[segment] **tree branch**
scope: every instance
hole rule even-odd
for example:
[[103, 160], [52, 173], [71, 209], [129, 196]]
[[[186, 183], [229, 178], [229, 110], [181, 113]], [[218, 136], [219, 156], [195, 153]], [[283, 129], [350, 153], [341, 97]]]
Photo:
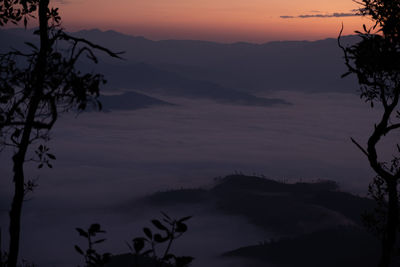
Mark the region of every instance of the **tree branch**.
[[369, 154], [367, 152], [355, 139], [351, 138], [351, 141], [365, 154], [368, 158], [369, 156]]
[[400, 128], [400, 123], [396, 123], [398, 124], [394, 124], [386, 128], [383, 134], [384, 135], [388, 134], [390, 131]]
[[63, 40], [70, 40], [74, 41], [78, 43], [83, 43], [91, 47], [91, 48], [99, 50], [104, 52], [110, 56], [115, 58], [122, 59], [120, 56], [120, 55], [125, 53], [123, 52], [113, 52], [110, 50], [102, 46], [100, 46], [89, 41], [85, 39], [81, 38], [74, 37], [67, 34], [65, 32], [59, 31], [55, 38], [59, 38]]

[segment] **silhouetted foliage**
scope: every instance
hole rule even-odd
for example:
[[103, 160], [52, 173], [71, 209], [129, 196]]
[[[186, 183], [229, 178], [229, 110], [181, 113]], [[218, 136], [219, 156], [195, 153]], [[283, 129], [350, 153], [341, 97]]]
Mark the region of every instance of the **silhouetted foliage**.
[[376, 216], [367, 216], [367, 224], [375, 224], [376, 231], [381, 233], [382, 241], [382, 255], [379, 266], [384, 267], [389, 266], [393, 256], [399, 228], [399, 212], [398, 185], [400, 177], [400, 146], [396, 144], [396, 151], [392, 159], [388, 161], [378, 158], [377, 146], [382, 138], [400, 128], [400, 115], [399, 109], [400, 84], [400, 0], [362, 0], [360, 11], [362, 15], [371, 17], [375, 23], [370, 29], [363, 25], [363, 31], [357, 31], [361, 41], [350, 47], [341, 47], [339, 35], [339, 45], [343, 50], [348, 71], [345, 75], [356, 74], [360, 87], [360, 96], [373, 107], [378, 104], [384, 108], [380, 121], [376, 124], [365, 148], [353, 139], [352, 140], [367, 157], [372, 168], [377, 175], [370, 187], [370, 192], [377, 202], [380, 208]]
[[[166, 214], [162, 213], [163, 217], [162, 220], [154, 219], [151, 222], [156, 231], [152, 230], [147, 227], [143, 228], [144, 237], [137, 237], [132, 240], [132, 244], [127, 244], [134, 257], [135, 261], [133, 266], [139, 267], [138, 260], [138, 256], [150, 256], [158, 262], [158, 266], [164, 266], [185, 267], [189, 266], [193, 259], [192, 257], [184, 256], [177, 256], [171, 252], [173, 242], [183, 235], [187, 230], [188, 228], [185, 222], [191, 218], [191, 216], [184, 217], [179, 219], [172, 218]], [[164, 250], [161, 252], [160, 245], [164, 244]]]
[[384, 180], [380, 177], [376, 176], [370, 184], [368, 191], [369, 196], [375, 199], [376, 205], [373, 211], [367, 212], [363, 214], [363, 220], [365, 225], [369, 231], [378, 236], [382, 239], [385, 232], [385, 224], [387, 220], [388, 208], [388, 200], [387, 202], [388, 189], [386, 185]]
[[186, 223], [192, 216], [183, 217], [179, 219], [175, 219], [162, 212], [162, 216], [161, 220], [155, 219], [152, 220], [153, 229], [147, 227], [143, 228], [144, 237], [140, 237], [134, 238], [131, 243], [126, 243], [132, 253], [113, 256], [109, 253], [98, 253], [94, 246], [107, 240], [103, 238], [94, 239], [100, 234], [106, 233], [99, 224], [92, 224], [88, 229], [76, 228], [78, 234], [87, 240], [87, 248], [83, 248], [75, 244], [75, 251], [82, 256], [86, 267], [116, 266], [120, 267], [124, 266], [139, 267], [188, 267], [194, 258], [187, 256], [177, 256], [171, 252], [172, 248], [172, 244], [188, 230]]
[[107, 240], [103, 238], [95, 240], [93, 239], [100, 234], [106, 233], [101, 228], [100, 224], [95, 223], [90, 226], [87, 230], [80, 228], [76, 228], [76, 229], [80, 236], [81, 236], [87, 240], [87, 248], [83, 249], [79, 246], [75, 244], [75, 249], [79, 254], [83, 256], [85, 264], [84, 267], [99, 267], [104, 266], [109, 261], [111, 254], [107, 253], [99, 254], [96, 250], [94, 245], [102, 243]]
[[[97, 58], [92, 50], [100, 50], [117, 59], [119, 55], [81, 38], [76, 38], [65, 33], [62, 28], [58, 8], [49, 7], [49, 0], [1, 0], [0, 5], [0, 27], [10, 23], [17, 24], [22, 21], [26, 27], [30, 18], [38, 21], [39, 28], [34, 33], [40, 37], [39, 47], [32, 43], [25, 43], [32, 50], [28, 53], [15, 50], [0, 56], [0, 150], [7, 146], [14, 147], [13, 164], [14, 195], [10, 212], [10, 238], [8, 266], [13, 267], [17, 265], [20, 238], [21, 213], [23, 201], [27, 193], [32, 191], [36, 185], [34, 181], [25, 181], [24, 166], [27, 161], [37, 162], [40, 169], [44, 166], [52, 167], [51, 162], [55, 157], [44, 144], [49, 138], [49, 132], [57, 121], [59, 114], [71, 110], [84, 110], [89, 103], [100, 104], [95, 100], [99, 95], [99, 86], [106, 82], [101, 74], [91, 73], [81, 73], [76, 67], [76, 63], [81, 56], [86, 55], [92, 62], [97, 63]], [[27, 159], [27, 155], [32, 146], [39, 143], [35, 158]]]

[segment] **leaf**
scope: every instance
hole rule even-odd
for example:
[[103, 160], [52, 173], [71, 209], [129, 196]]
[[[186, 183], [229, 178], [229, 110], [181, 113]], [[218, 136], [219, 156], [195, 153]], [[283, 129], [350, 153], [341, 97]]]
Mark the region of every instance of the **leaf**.
[[56, 158], [53, 154], [47, 153], [47, 155], [46, 153], [47, 157], [53, 160], [56, 160]]
[[185, 217], [184, 217], [178, 220], [178, 222], [183, 222], [188, 220], [193, 217], [191, 216], [187, 216]]
[[83, 236], [87, 238], [89, 236], [87, 232], [80, 228], [76, 228], [76, 229], [80, 235], [81, 236]]
[[151, 230], [149, 228], [145, 227], [144, 229], [143, 227], [143, 230], [146, 236], [150, 239], [152, 239], [153, 236]]
[[38, 50], [37, 45], [36, 47], [33, 43], [29, 42], [25, 42], [25, 44], [29, 46], [35, 50], [37, 51]]
[[168, 240], [169, 239], [168, 236], [163, 238], [160, 234], [156, 234], [155, 236], [154, 234], [154, 241], [159, 242], [157, 243], [162, 243]]
[[96, 223], [95, 223], [91, 225], [88, 231], [89, 233], [89, 234], [93, 235], [97, 233], [103, 233], [106, 231], [102, 231], [101, 228], [100, 224]]
[[105, 239], [102, 239], [98, 240], [92, 243], [95, 244], [101, 243], [107, 240]]
[[349, 71], [350, 72], [347, 72], [341, 75], [341, 78], [344, 78], [353, 73]]
[[144, 248], [144, 239], [142, 238], [135, 238], [133, 241], [135, 252], [138, 253]]
[[181, 233], [182, 233], [186, 232], [188, 228], [187, 225], [181, 222], [177, 222], [176, 232]]
[[153, 249], [148, 249], [150, 250], [147, 250], [141, 254], [145, 256], [153, 252]]
[[161, 212], [161, 213], [163, 216], [169, 220], [171, 220], [171, 219], [167, 214], [162, 211]]
[[84, 253], [80, 247], [76, 245], [74, 247], [77, 252], [82, 255], [84, 255]]
[[[98, 262], [98, 258], [94, 257], [96, 256], [90, 255], [88, 257], [92, 262], [97, 263]], [[96, 266], [95, 264], [94, 266]]]
[[154, 226], [158, 228], [159, 230], [168, 231], [168, 229], [158, 220], [154, 220], [150, 221], [152, 222]]

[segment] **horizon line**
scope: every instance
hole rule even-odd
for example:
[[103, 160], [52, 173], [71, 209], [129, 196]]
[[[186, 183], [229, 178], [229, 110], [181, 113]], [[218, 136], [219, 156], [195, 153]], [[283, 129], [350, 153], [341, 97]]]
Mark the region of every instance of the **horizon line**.
[[[87, 29], [82, 29], [74, 31], [70, 31], [66, 30], [65, 31], [70, 33], [89, 32], [93, 32], [95, 31], [103, 33], [112, 32], [125, 36], [136, 38], [141, 38], [146, 40], [155, 42], [172, 41], [186, 41], [199, 42], [203, 42], [226, 45], [244, 44], [255, 45], [263, 45], [271, 43], [286, 42], [315, 42], [332, 39], [337, 39], [338, 37], [313, 38], [311, 39], [287, 39], [273, 40], [264, 42], [260, 42], [242, 41], [241, 40], [235, 41], [226, 41], [228, 42], [220, 41], [216, 41], [204, 39], [189, 39], [181, 38], [183, 39], [178, 38], [156, 39], [149, 38], [145, 36], [141, 35], [137, 35], [126, 33], [121, 32], [117, 30], [111, 29], [104, 30], [99, 28], [91, 28]], [[0, 28], [0, 30], [17, 30], [30, 31], [38, 27], [27, 27], [26, 29], [23, 27], [13, 25], [8, 27]], [[351, 34], [347, 35], [343, 35], [342, 37], [346, 37], [357, 36], [356, 34]]]

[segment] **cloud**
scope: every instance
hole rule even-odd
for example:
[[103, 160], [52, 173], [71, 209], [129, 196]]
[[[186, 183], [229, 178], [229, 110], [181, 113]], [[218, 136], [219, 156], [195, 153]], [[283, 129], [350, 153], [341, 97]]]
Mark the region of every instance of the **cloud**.
[[304, 14], [295, 16], [291, 16], [283, 15], [285, 16], [280, 16], [280, 18], [284, 19], [288, 19], [303, 18], [301, 19], [308, 18], [324, 18], [345, 17], [349, 17], [360, 16], [360, 14], [358, 13], [343, 13], [334, 12], [336, 13], [324, 14]]
[[288, 19], [297, 18], [294, 16], [280, 16], [280, 18], [284, 19]]

